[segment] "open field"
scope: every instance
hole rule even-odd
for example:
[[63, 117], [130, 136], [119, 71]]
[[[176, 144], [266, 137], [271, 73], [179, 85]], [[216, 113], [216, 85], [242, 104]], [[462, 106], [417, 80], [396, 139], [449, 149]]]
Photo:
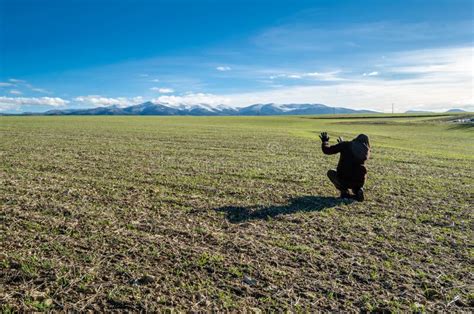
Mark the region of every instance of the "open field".
[[[474, 311], [473, 238], [474, 128], [447, 122], [452, 116], [423, 116], [388, 117], [384, 116], [319, 119], [315, 117], [0, 117], [0, 303], [3, 310], [90, 310], [111, 309], [150, 310], [169, 308], [194, 310], [255, 308], [268, 309], [359, 310]], [[342, 202], [326, 177], [326, 171], [336, 166], [338, 157], [321, 154], [318, 133], [327, 130], [333, 143], [340, 134], [349, 139], [362, 132], [370, 135], [373, 152], [370, 160], [366, 203]]]

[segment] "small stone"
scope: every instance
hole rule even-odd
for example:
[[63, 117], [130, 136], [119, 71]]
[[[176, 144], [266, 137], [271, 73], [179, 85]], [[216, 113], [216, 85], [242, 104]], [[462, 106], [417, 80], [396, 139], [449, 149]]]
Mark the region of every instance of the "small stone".
[[152, 283], [156, 280], [154, 276], [150, 275], [145, 275], [143, 276], [137, 280], [136, 279], [136, 284], [141, 285], [151, 284]]
[[243, 280], [243, 282], [251, 286], [253, 286], [257, 284], [256, 280], [246, 275], [244, 275]]

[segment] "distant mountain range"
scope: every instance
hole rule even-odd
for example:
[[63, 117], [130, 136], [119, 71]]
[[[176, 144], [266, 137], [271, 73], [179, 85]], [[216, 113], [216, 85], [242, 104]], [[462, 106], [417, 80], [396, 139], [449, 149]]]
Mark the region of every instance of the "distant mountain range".
[[[81, 109], [56, 109], [40, 113], [32, 112], [26, 112], [21, 115], [46, 115], [50, 116], [55, 115], [137, 115], [184, 116], [259, 116], [282, 115], [342, 114], [365, 113], [377, 113], [379, 112], [368, 110], [357, 110], [341, 107], [333, 107], [321, 104], [276, 104], [272, 103], [264, 104], [256, 104], [244, 107], [237, 108], [223, 105], [213, 106], [205, 104], [190, 105], [184, 104], [176, 105], [172, 105], [161, 103], [146, 102], [141, 104], [126, 107], [122, 107], [115, 105], [105, 107], [101, 107]], [[409, 110], [404, 113], [432, 113], [429, 111]], [[449, 109], [447, 113], [467, 112], [461, 109]], [[0, 115], [10, 115], [5, 113], [0, 113]]]
[[[452, 108], [454, 109], [450, 109], [446, 111], [444, 112], [446, 113], [458, 113], [467, 112], [467, 111], [460, 109]], [[404, 113], [433, 113], [432, 111], [414, 110], [409, 110]]]
[[448, 110], [445, 112], [450, 113], [456, 113], [467, 112], [467, 111], [460, 109], [455, 108], [453, 109]]
[[127, 107], [120, 107], [115, 105], [106, 107], [101, 107], [85, 109], [58, 109], [47, 111], [43, 113], [25, 113], [25, 115], [154, 115], [171, 116], [176, 115], [187, 116], [257, 116], [280, 115], [296, 115], [319, 114], [340, 114], [363, 113], [376, 113], [375, 111], [365, 110], [356, 110], [339, 107], [332, 107], [321, 104], [256, 104], [245, 107], [237, 108], [222, 105], [216, 106], [211, 106], [206, 104], [190, 105], [179, 105], [173, 106], [161, 103], [146, 102], [141, 104]]

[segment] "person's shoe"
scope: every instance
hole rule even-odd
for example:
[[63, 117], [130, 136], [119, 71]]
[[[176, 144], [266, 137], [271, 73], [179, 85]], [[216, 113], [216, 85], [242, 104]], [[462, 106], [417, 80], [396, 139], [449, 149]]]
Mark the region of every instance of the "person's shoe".
[[354, 199], [360, 202], [363, 202], [365, 198], [364, 196], [364, 192], [363, 188], [361, 188], [357, 190], [355, 194]]
[[351, 196], [348, 190], [343, 190], [345, 191], [341, 191], [340, 196], [340, 198], [347, 199], [351, 197]]

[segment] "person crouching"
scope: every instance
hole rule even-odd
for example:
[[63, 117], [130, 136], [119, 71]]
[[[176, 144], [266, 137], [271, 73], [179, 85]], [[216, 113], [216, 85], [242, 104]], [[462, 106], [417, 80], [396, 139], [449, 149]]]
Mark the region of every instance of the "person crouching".
[[[367, 175], [367, 170], [365, 163], [368, 159], [370, 155], [370, 145], [368, 136], [364, 134], [361, 134], [351, 141], [344, 141], [341, 136], [338, 139], [338, 144], [330, 146], [329, 141], [329, 137], [326, 132], [322, 132], [320, 136], [322, 143], [322, 150], [324, 154], [330, 155], [340, 153], [340, 159], [336, 170], [332, 169], [327, 172], [327, 175], [336, 188], [341, 192], [340, 197], [345, 198], [353, 197], [358, 201], [364, 201], [364, 191], [363, 187], [365, 183]], [[349, 190], [351, 190], [355, 194], [352, 196]]]

